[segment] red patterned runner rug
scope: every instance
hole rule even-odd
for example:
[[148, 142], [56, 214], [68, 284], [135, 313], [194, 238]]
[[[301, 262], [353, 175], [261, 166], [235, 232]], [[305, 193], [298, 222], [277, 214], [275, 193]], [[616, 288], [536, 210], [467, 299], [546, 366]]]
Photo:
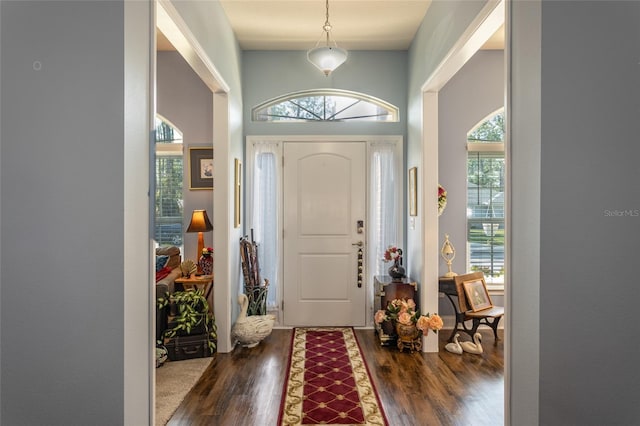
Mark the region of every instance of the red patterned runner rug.
[[296, 328], [293, 333], [288, 372], [285, 382], [278, 424], [283, 426], [296, 425], [340, 424], [353, 425], [388, 425], [359, 346], [352, 328], [330, 328]]

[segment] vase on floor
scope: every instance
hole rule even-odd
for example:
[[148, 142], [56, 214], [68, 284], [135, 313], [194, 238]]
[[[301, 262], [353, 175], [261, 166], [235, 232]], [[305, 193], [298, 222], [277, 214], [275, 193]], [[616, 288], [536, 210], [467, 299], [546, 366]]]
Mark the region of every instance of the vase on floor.
[[414, 324], [408, 325], [396, 322], [395, 327], [397, 335], [397, 345], [399, 350], [402, 351], [406, 348], [412, 352], [415, 350], [420, 351], [422, 344], [421, 335], [422, 333]]

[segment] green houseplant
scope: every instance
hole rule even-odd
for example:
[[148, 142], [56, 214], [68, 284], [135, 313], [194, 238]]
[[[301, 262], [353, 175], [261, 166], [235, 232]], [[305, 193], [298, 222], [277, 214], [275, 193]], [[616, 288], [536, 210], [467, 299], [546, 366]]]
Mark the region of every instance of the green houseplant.
[[205, 296], [203, 288], [198, 290], [178, 291], [170, 294], [166, 293], [164, 297], [159, 297], [157, 300], [158, 309], [163, 309], [169, 306], [174, 307], [176, 312], [175, 321], [175, 326], [164, 331], [163, 338], [171, 338], [181, 334], [189, 334], [199, 326], [203, 327], [207, 336], [208, 345], [211, 352], [215, 352], [217, 337], [217, 328], [213, 315], [210, 311], [208, 302]]

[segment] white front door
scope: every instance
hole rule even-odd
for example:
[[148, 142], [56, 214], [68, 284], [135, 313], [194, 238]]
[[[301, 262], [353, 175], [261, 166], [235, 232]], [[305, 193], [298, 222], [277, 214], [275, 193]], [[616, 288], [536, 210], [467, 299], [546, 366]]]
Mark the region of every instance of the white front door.
[[[359, 270], [359, 242], [365, 243], [365, 232], [359, 233], [358, 222], [365, 221], [366, 203], [366, 142], [321, 143], [317, 142], [285, 142], [284, 147], [284, 225], [283, 252], [284, 324], [291, 326], [364, 326], [366, 321], [365, 306], [366, 293], [365, 270]], [[363, 245], [361, 256], [365, 257]], [[359, 281], [358, 273], [363, 273]]]

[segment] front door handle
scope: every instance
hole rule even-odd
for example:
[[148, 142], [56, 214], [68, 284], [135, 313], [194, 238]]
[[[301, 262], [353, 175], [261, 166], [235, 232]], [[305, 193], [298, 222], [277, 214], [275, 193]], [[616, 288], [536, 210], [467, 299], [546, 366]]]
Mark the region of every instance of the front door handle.
[[356, 243], [351, 244], [358, 247], [357, 254], [357, 263], [356, 276], [357, 288], [361, 288], [363, 283], [364, 257], [363, 247], [364, 245], [363, 241], [359, 241]]

